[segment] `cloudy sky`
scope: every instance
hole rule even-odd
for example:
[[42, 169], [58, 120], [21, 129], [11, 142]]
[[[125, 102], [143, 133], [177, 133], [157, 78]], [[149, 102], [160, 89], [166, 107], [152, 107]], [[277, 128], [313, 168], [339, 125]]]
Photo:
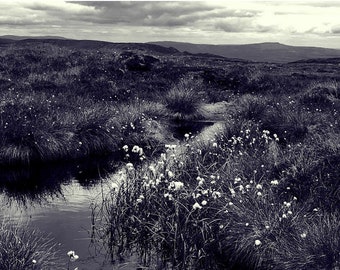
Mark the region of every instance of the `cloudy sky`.
[[1, 0], [0, 5], [0, 35], [28, 35], [32, 36], [43, 35], [54, 35], [77, 39], [91, 39], [118, 42], [139, 42], [171, 40], [198, 43], [221, 44], [239, 44], [265, 42], [279, 42], [291, 45], [304, 45], [340, 48], [340, 1], [330, 1], [326, 0], [316, 1], [293, 0], [277, 1], [243, 0], [205, 1], [153, 1], [149, 2], [141, 1], [103, 1], [19, 0], [5, 1]]

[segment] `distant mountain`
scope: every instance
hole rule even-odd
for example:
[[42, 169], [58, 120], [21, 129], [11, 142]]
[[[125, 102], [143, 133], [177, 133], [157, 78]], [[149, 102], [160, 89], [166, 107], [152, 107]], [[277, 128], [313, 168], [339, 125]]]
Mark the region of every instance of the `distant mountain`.
[[2, 35], [4, 36], [0, 36], [0, 39], [4, 39], [17, 40], [34, 39], [60, 39], [65, 40], [66, 38], [58, 36], [24, 36], [8, 35]]
[[302, 60], [320, 58], [335, 58], [340, 57], [340, 50], [317, 47], [291, 46], [286, 45], [274, 42], [270, 42], [244, 45], [220, 45], [198, 44], [187, 43], [181, 42], [162, 41], [158, 42], [150, 42], [151, 44], [155, 44], [167, 47], [171, 47], [183, 52], [196, 53], [205, 53], [217, 55], [229, 58], [236, 58], [260, 62], [265, 62], [284, 63]]
[[80, 40], [66, 39], [61, 37], [57, 38], [53, 37], [49, 38], [48, 36], [40, 37], [32, 37], [28, 38], [15, 36], [7, 36], [9, 35], [0, 37], [0, 47], [6, 47], [10, 44], [14, 44], [17, 46], [35, 46], [35, 44], [46, 43], [58, 46], [71, 48], [76, 49], [92, 49], [99, 50], [103, 48], [116, 49], [122, 51], [137, 51], [145, 53], [154, 53], [170, 55], [183, 54], [174, 48], [168, 48], [159, 45], [146, 43], [114, 43], [105, 41], [91, 40]]

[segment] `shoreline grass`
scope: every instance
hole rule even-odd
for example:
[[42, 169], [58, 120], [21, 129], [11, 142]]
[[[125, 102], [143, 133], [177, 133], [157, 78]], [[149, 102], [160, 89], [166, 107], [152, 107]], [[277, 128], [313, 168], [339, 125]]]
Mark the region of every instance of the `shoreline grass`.
[[[281, 162], [288, 163], [286, 149], [278, 144], [280, 138], [266, 130], [260, 130], [254, 123], [248, 122], [241, 126], [239, 132], [231, 137], [229, 128], [210, 141], [194, 142], [187, 141], [187, 145], [184, 150], [170, 145], [158, 160], [135, 167], [130, 163], [112, 178], [114, 189], [102, 199], [99, 216], [105, 220], [97, 220], [97, 230], [109, 236], [106, 241], [113, 258], [126, 256], [131, 252], [137, 252], [145, 266], [151, 269], [163, 269], [168, 265], [170, 269], [314, 269], [333, 269], [339, 264], [340, 232], [338, 222], [340, 213], [337, 206], [339, 202], [336, 196], [338, 185], [325, 187], [325, 190], [314, 190], [306, 191], [305, 186], [294, 185], [289, 176], [298, 182], [300, 176], [292, 174], [290, 170], [277, 174], [275, 172]], [[317, 197], [333, 198], [333, 206], [312, 200]], [[297, 165], [293, 155], [288, 156], [293, 168]], [[323, 179], [318, 177], [319, 185], [324, 186]], [[311, 180], [318, 175], [318, 171], [313, 175], [308, 175]], [[299, 165], [308, 167], [309, 164], [302, 163]]]
[[41, 233], [35, 230], [28, 229], [26, 226], [22, 227], [18, 227], [18, 225], [13, 224], [8, 220], [3, 220], [0, 225], [0, 268], [4, 270], [10, 270], [17, 269], [15, 270], [52, 269], [64, 269], [61, 267], [61, 263], [57, 258], [57, 244], [51, 239], [42, 235]]

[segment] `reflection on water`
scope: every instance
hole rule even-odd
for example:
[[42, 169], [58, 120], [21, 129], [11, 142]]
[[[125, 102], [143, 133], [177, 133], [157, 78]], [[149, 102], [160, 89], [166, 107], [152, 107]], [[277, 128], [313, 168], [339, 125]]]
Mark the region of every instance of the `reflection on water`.
[[216, 122], [210, 121], [174, 121], [169, 124], [169, 128], [171, 132], [173, 135], [173, 137], [179, 140], [183, 140], [185, 134], [189, 134], [196, 135], [202, 131], [205, 128], [214, 124]]
[[0, 201], [1, 209], [0, 218], [10, 218], [10, 220], [23, 226], [27, 226], [27, 222], [33, 228], [38, 229], [44, 233], [47, 233], [58, 242], [61, 254], [61, 258], [66, 262], [68, 259], [66, 255], [67, 251], [71, 250], [75, 250], [80, 257], [76, 264], [81, 269], [113, 269], [109, 262], [105, 262], [105, 254], [98, 254], [94, 246], [91, 250], [91, 210], [90, 206], [92, 202], [99, 199], [106, 187], [105, 178], [108, 174], [113, 172], [117, 167], [111, 159], [102, 159], [86, 160], [76, 163], [75, 162], [48, 164], [38, 167], [33, 166], [25, 169], [21, 168], [0, 169]]
[[[47, 233], [58, 242], [60, 250], [60, 256], [66, 263], [68, 259], [66, 254], [70, 250], [74, 250], [81, 258], [74, 264], [83, 270], [101, 270], [112, 269], [112, 263], [105, 257], [107, 253], [91, 241], [91, 213], [92, 215], [91, 204], [100, 200], [110, 184], [107, 176], [119, 167], [115, 157], [85, 159], [81, 162], [63, 162], [46, 164], [38, 166], [32, 166], [25, 168], [0, 168], [0, 219], [7, 218], [14, 222], [23, 226], [29, 226], [42, 232]], [[174, 137], [182, 141], [185, 133], [196, 134], [205, 127], [214, 124], [209, 122], [200, 122], [190, 123], [183, 122], [170, 125]], [[118, 269], [137, 269], [138, 263], [131, 260], [125, 264], [120, 265]]]

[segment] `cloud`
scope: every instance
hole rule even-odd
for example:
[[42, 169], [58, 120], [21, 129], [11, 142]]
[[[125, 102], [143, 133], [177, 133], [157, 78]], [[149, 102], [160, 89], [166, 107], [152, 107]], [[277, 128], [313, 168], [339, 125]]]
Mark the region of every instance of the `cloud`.
[[91, 16], [79, 16], [78, 19], [83, 21], [103, 24], [118, 23], [120, 22], [126, 24], [138, 26], [174, 27], [196, 25], [197, 22], [208, 21], [215, 18], [232, 17], [252, 17], [256, 15], [255, 11], [249, 10], [229, 9], [223, 6], [212, 3], [204, 2], [148, 2], [137, 1], [129, 2], [105, 1], [99, 2], [94, 1], [90, 2], [71, 2], [91, 7], [98, 11], [98, 15], [95, 19]]
[[338, 25], [336, 25], [331, 28], [331, 33], [336, 34], [340, 34], [340, 24]]
[[260, 38], [264, 41], [271, 40], [295, 40], [299, 38], [305, 42], [308, 38], [317, 38], [319, 43], [328, 38], [335, 44], [340, 32], [340, 1], [333, 0], [317, 1], [302, 0], [290, 1], [235, 0], [221, 1], [108, 1], [24, 0], [0, 0], [0, 33], [7, 34], [13, 34], [17, 33], [59, 35], [72, 38], [89, 39], [97, 39], [113, 41], [135, 41], [176, 40], [200, 43], [200, 41], [218, 43], [240, 42], [244, 43], [248, 40], [254, 42]]
[[96, 15], [96, 12], [94, 7], [81, 5], [79, 3], [75, 2], [67, 2], [59, 0], [55, 0], [53, 1], [44, 1], [46, 2], [39, 1], [27, 2], [23, 2], [23, 7], [29, 10], [36, 11], [41, 11], [46, 13], [47, 14], [53, 13], [66, 14], [77, 14]]
[[251, 24], [249, 20], [231, 19], [232, 20], [228, 19], [229, 20], [223, 20], [215, 23], [215, 28], [219, 30], [221, 30], [225, 32], [246, 32], [250, 29], [251, 25], [249, 24]]

